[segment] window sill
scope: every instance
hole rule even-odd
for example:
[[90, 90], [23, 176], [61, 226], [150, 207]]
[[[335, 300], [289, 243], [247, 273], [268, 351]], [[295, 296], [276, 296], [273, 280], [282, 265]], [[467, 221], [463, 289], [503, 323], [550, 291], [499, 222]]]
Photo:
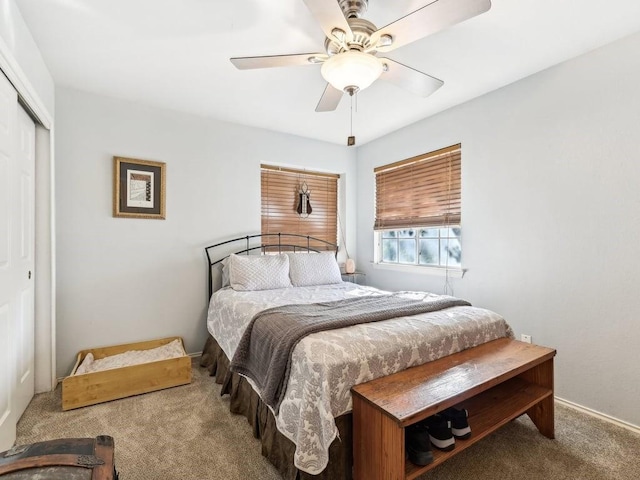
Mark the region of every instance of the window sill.
[[382, 263], [370, 262], [375, 269], [400, 271], [437, 276], [448, 276], [452, 278], [463, 278], [467, 270], [462, 268], [455, 268], [437, 267], [413, 265], [399, 264]]

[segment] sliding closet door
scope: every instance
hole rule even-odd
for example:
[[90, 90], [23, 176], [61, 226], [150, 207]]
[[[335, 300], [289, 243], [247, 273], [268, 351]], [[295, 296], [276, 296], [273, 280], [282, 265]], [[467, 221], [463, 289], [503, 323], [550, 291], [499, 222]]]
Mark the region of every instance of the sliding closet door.
[[17, 422], [34, 394], [34, 289], [33, 273], [34, 261], [34, 146], [35, 128], [33, 122], [18, 104], [17, 93], [0, 71], [0, 366], [0, 451], [9, 448], [15, 440]]
[[17, 94], [0, 71], [0, 363], [2, 367], [0, 371], [0, 451], [4, 450], [12, 445], [15, 439], [14, 396], [14, 388], [15, 368], [13, 341], [13, 320], [15, 313], [15, 293], [13, 284], [12, 245], [13, 241], [12, 228], [12, 170], [14, 158], [15, 142], [15, 128], [17, 113]]
[[16, 365], [16, 419], [18, 419], [26, 409], [34, 395], [35, 380], [34, 365], [35, 324], [34, 299], [34, 253], [35, 197], [34, 193], [35, 177], [35, 125], [23, 108], [18, 107], [17, 117], [16, 162], [18, 173], [15, 195], [16, 208], [14, 212], [17, 216], [16, 223], [18, 237], [16, 241], [18, 250], [15, 254], [16, 264], [14, 272], [16, 276], [17, 315], [15, 319], [15, 330], [14, 340], [17, 348], [15, 357]]

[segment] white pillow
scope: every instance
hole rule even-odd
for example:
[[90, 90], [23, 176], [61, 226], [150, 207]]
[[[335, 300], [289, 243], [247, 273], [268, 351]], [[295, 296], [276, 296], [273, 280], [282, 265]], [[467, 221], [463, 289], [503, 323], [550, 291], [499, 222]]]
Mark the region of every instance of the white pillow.
[[286, 288], [291, 286], [291, 282], [289, 278], [289, 258], [285, 255], [239, 255], [233, 254], [229, 256], [229, 274], [230, 284], [233, 289], [242, 291], [263, 290]]
[[221, 285], [223, 288], [229, 286], [230, 284], [229, 263], [229, 256], [221, 261], [222, 268], [221, 271]]
[[343, 283], [339, 267], [334, 255], [332, 252], [322, 252], [320, 253], [296, 254], [288, 254], [289, 258], [289, 273], [293, 286], [308, 286]]
[[88, 373], [92, 370], [89, 369], [94, 362], [94, 357], [93, 355], [90, 351], [85, 357], [81, 363], [76, 370], [75, 375], [79, 375], [83, 374]]

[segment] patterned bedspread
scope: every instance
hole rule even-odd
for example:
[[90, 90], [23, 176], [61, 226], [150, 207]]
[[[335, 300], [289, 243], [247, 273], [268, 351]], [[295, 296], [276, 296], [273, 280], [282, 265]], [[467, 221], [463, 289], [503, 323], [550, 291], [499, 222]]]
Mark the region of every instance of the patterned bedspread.
[[[328, 460], [328, 449], [337, 434], [334, 418], [350, 411], [352, 407], [350, 388], [355, 385], [417, 365], [499, 338], [514, 335], [502, 316], [488, 310], [467, 306], [461, 306], [439, 311], [343, 328], [309, 335], [299, 342], [292, 352], [291, 371], [285, 395], [276, 418], [277, 428], [296, 445], [294, 461], [297, 468], [311, 474], [318, 474], [326, 467]], [[264, 309], [282, 305], [330, 301], [361, 296], [390, 294], [373, 288], [345, 283], [330, 285], [259, 291], [235, 291], [227, 288], [215, 292], [210, 301], [207, 324], [209, 331], [229, 358], [232, 359], [243, 333], [253, 316]], [[421, 292], [401, 292], [406, 298], [427, 299], [438, 295]]]

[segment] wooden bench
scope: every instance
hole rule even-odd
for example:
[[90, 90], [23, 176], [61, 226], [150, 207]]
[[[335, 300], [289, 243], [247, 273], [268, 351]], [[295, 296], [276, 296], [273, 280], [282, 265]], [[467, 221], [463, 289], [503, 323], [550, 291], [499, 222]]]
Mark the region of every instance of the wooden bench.
[[[433, 468], [522, 414], [527, 413], [542, 434], [549, 438], [554, 438], [553, 360], [556, 350], [503, 338], [415, 367], [353, 387], [353, 447], [355, 480], [389, 480], [412, 479]], [[472, 435], [468, 440], [457, 440], [454, 450], [445, 453], [434, 448], [434, 462], [425, 466], [418, 466], [405, 459], [405, 428], [451, 406], [468, 409]]]

